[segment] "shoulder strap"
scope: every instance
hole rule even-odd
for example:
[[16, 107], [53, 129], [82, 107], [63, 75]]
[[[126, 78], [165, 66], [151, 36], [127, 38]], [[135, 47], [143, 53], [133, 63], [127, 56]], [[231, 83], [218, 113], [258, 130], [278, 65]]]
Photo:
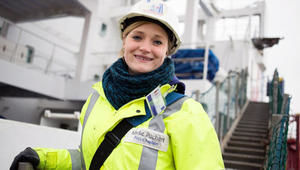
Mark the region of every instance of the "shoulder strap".
[[107, 132], [103, 141], [98, 148], [95, 154], [94, 155], [89, 169], [92, 170], [100, 169], [100, 168], [111, 153], [114, 149], [120, 142], [123, 137], [133, 126], [125, 119], [124, 119], [111, 131]]
[[[107, 132], [103, 141], [98, 148], [95, 154], [94, 155], [89, 169], [92, 170], [100, 169], [100, 168], [108, 157], [117, 146], [126, 133], [133, 127], [138, 125], [132, 123], [132, 119], [128, 118], [130, 119], [124, 119], [111, 131]], [[166, 98], [166, 105], [168, 106], [180, 99], [184, 97], [184, 95], [179, 93], [173, 92], [169, 94], [168, 94]], [[146, 119], [141, 119], [144, 121], [137, 122], [140, 124], [147, 120], [148, 120], [148, 118]], [[146, 109], [146, 112], [150, 112], [149, 109]]]

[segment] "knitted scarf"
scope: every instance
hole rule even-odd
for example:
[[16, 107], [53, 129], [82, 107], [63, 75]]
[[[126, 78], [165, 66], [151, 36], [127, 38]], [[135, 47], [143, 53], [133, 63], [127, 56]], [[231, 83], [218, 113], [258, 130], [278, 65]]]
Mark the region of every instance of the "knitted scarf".
[[147, 95], [148, 94], [159, 85], [167, 84], [172, 78], [174, 74], [174, 63], [170, 58], [166, 58], [161, 66], [155, 70], [147, 73], [136, 75], [130, 75], [128, 71], [128, 67], [121, 57], [109, 68], [105, 72], [103, 76], [102, 82], [105, 95], [108, 100], [111, 104], [116, 110], [125, 104], [133, 100]]

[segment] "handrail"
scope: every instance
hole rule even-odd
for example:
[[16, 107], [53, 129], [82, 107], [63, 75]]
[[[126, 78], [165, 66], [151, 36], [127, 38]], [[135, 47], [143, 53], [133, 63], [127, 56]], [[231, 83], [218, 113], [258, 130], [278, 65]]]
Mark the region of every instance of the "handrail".
[[[26, 48], [27, 45], [33, 46], [34, 51], [32, 55], [33, 59], [33, 63], [28, 63], [24, 66], [30, 69], [37, 69], [44, 72], [46, 74], [50, 73], [54, 73], [57, 71], [50, 69], [53, 64], [60, 66], [58, 67], [67, 68], [63, 70], [67, 74], [74, 74], [74, 70], [76, 69], [76, 63], [78, 58], [77, 56], [77, 52], [69, 49], [35, 33], [27, 29], [23, 28], [8, 20], [2, 17], [0, 17], [1, 20], [8, 23], [16, 29], [18, 33], [16, 39], [11, 39], [5, 38], [8, 44], [14, 44], [13, 50], [6, 54], [8, 61], [14, 63], [18, 60], [17, 58], [17, 51], [19, 47]], [[74, 58], [75, 64], [66, 63], [61, 60], [55, 58], [59, 55], [65, 55], [69, 57]], [[39, 48], [38, 44], [33, 41], [38, 39], [38, 42], [45, 43], [43, 47], [50, 47], [49, 50], [44, 51]], [[32, 39], [32, 41], [26, 39], [26, 44], [22, 43], [24, 36], [30, 36]], [[35, 62], [38, 61], [38, 63]]]
[[[51, 44], [54, 44], [53, 42], [48, 39], [45, 38], [33, 32], [23, 28], [8, 20], [7, 19], [0, 16], [1, 19], [17, 28], [20, 30], [21, 30], [35, 36], [35, 37], [39, 37], [38, 38], [47, 42]], [[55, 44], [57, 47], [61, 47], [60, 48], [65, 50], [66, 51], [67, 51], [71, 53], [75, 53], [76, 52], [72, 51], [71, 50], [64, 47], [60, 45], [56, 44]]]
[[230, 71], [228, 76], [226, 77], [224, 81], [220, 82], [215, 82], [207, 91], [200, 93], [196, 91], [192, 92], [192, 97], [195, 97], [203, 106], [210, 118], [215, 127], [218, 136], [221, 144], [227, 134], [235, 123], [237, 119], [239, 119], [241, 115], [243, 110], [247, 104], [246, 94], [247, 86], [247, 70], [243, 70], [240, 72]]
[[269, 124], [270, 135], [269, 137], [270, 141], [269, 148], [267, 154], [267, 159], [265, 162], [265, 166], [267, 170], [280, 169], [286, 169], [287, 149], [287, 138], [289, 123], [289, 119], [290, 115], [289, 114], [290, 102], [291, 98], [288, 94], [284, 94], [283, 83], [285, 82], [279, 78], [277, 70], [275, 70], [271, 84], [269, 84], [270, 112], [270, 126]]
[[237, 117], [232, 124], [232, 125], [229, 130], [224, 136], [223, 140], [221, 141], [219, 142], [221, 142], [221, 146], [222, 152], [223, 154], [224, 149], [227, 145], [232, 135], [240, 120], [245, 112], [245, 111], [249, 104], [249, 100], [247, 100], [243, 107], [240, 111]]

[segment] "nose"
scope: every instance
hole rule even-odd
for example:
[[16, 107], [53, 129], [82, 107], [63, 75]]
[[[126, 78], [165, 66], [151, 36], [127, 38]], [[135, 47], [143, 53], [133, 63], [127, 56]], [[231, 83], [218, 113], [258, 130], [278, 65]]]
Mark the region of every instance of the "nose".
[[150, 42], [146, 40], [142, 42], [141, 42], [140, 46], [140, 50], [144, 52], [150, 52], [151, 50], [151, 42]]

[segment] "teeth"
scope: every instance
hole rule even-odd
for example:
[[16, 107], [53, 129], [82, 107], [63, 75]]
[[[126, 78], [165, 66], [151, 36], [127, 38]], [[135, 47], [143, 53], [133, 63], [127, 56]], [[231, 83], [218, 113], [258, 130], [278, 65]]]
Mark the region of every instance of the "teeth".
[[145, 58], [146, 57], [136, 56], [137, 58], [145, 61], [151, 61], [151, 59]]

